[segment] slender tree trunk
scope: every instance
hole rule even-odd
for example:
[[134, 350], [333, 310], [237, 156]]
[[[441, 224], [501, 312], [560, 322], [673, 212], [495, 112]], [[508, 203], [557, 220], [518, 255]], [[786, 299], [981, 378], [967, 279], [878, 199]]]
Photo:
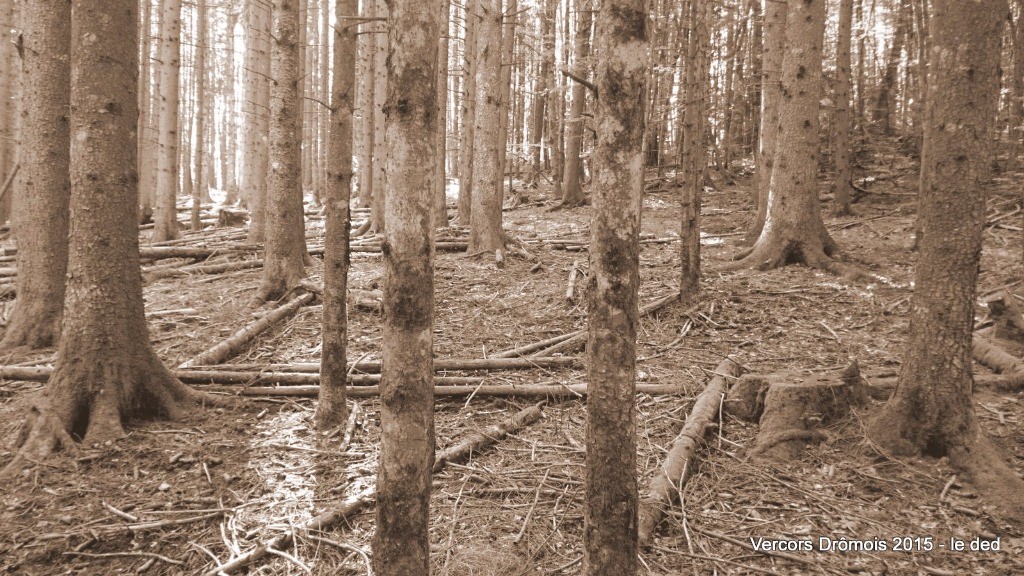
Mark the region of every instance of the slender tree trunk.
[[371, 230], [378, 233], [384, 232], [386, 225], [385, 190], [385, 167], [388, 150], [385, 145], [385, 112], [387, 89], [387, 40], [390, 21], [388, 20], [389, 8], [385, 0], [376, 0], [376, 17], [384, 21], [379, 23], [374, 36], [376, 43], [374, 55], [374, 113], [373, 174], [373, 191], [371, 217]]
[[252, 106], [253, 113], [249, 132], [251, 140], [251, 150], [246, 161], [247, 194], [250, 212], [250, 221], [247, 242], [257, 244], [263, 243], [266, 237], [267, 195], [267, 180], [269, 155], [270, 79], [271, 57], [268, 45], [270, 32], [268, 7], [257, 0], [250, 0], [248, 7], [253, 18], [251, 46], [247, 46], [247, 65], [253, 81]]
[[152, 39], [151, 35], [153, 4], [152, 0], [145, 0], [142, 4], [142, 27], [140, 33], [141, 38], [139, 103], [140, 111], [138, 127], [138, 140], [140, 213], [139, 224], [147, 223], [152, 220], [154, 184], [153, 146], [149, 143], [155, 132], [152, 128], [153, 116], [153, 99], [152, 58], [151, 49]]
[[91, 445], [124, 436], [124, 422], [140, 417], [175, 417], [200, 396], [179, 382], [159, 360], [150, 345], [143, 306], [137, 221], [138, 203], [136, 171], [138, 100], [137, 0], [73, 0], [72, 5], [71, 43], [70, 132], [76, 136], [70, 142], [71, 222], [65, 314], [54, 371], [47, 384], [42, 400], [31, 412], [18, 442], [22, 454], [31, 458], [43, 458], [59, 446], [73, 444], [75, 435]]
[[447, 206], [447, 185], [446, 160], [448, 75], [449, 71], [448, 65], [449, 45], [449, 22], [451, 11], [451, 0], [441, 0], [442, 10], [440, 17], [441, 28], [438, 44], [438, 77], [437, 84], [438, 88], [437, 101], [438, 114], [437, 147], [439, 156], [437, 167], [438, 171], [433, 208], [433, 219], [435, 227], [448, 227]]
[[508, 151], [511, 143], [514, 152], [516, 147], [514, 135], [509, 143], [510, 112], [512, 91], [512, 71], [515, 57], [514, 50], [515, 46], [516, 16], [518, 9], [518, 0], [505, 0], [503, 24], [502, 29], [500, 82], [499, 103], [499, 130], [498, 134], [499, 172], [499, 186], [503, 198], [504, 194], [505, 177], [509, 174]]
[[466, 0], [465, 32], [464, 49], [462, 111], [462, 131], [460, 137], [459, 194], [457, 201], [457, 223], [464, 226], [471, 222], [472, 206], [472, 194], [474, 177], [476, 101], [477, 95], [477, 59], [478, 29], [480, 22], [479, 4], [482, 0]]
[[236, 86], [235, 65], [234, 31], [239, 15], [233, 5], [228, 7], [226, 40], [227, 46], [225, 68], [226, 76], [224, 80], [224, 98], [227, 109], [224, 120], [223, 130], [225, 134], [221, 151], [224, 156], [224, 172], [226, 196], [225, 202], [228, 206], [238, 204], [239, 196], [238, 176], [236, 172], [238, 129], [236, 122], [236, 116], [238, 109], [235, 93]]
[[505, 240], [502, 228], [502, 196], [503, 190], [500, 160], [500, 147], [505, 144], [499, 141], [501, 121], [501, 69], [502, 8], [501, 0], [480, 0], [477, 5], [479, 13], [476, 65], [476, 93], [472, 198], [469, 245], [468, 253], [494, 252], [503, 248]]
[[781, 94], [780, 85], [784, 50], [785, 46], [788, 2], [766, 1], [764, 11], [763, 36], [764, 40], [763, 63], [761, 81], [762, 100], [759, 150], [757, 156], [758, 163], [755, 169], [758, 184], [755, 219], [745, 238], [746, 243], [753, 245], [762, 233], [767, 215], [768, 198], [779, 132], [779, 110], [781, 102]]
[[161, 0], [163, 6], [161, 48], [160, 53], [161, 66], [159, 133], [159, 152], [157, 182], [155, 198], [153, 241], [165, 241], [179, 236], [176, 207], [176, 203], [179, 187], [179, 148], [181, 141], [179, 129], [180, 44], [181, 24], [181, 0]]
[[778, 139], [776, 143], [767, 204], [767, 220], [754, 246], [737, 265], [766, 269], [797, 263], [814, 267], [835, 269], [830, 256], [839, 250], [825, 228], [821, 217], [817, 192], [817, 178], [819, 153], [819, 110], [820, 106], [822, 50], [826, 13], [825, 0], [789, 0], [785, 48], [780, 85], [776, 87], [780, 103]]
[[272, 41], [271, 62], [269, 170], [265, 216], [267, 227], [262, 281], [254, 300], [257, 304], [279, 298], [295, 287], [305, 275], [303, 263], [306, 253], [301, 178], [301, 97], [299, 34], [299, 5], [297, 0], [274, 0], [272, 18]]
[[363, 0], [361, 17], [369, 20], [360, 26], [359, 49], [359, 57], [363, 88], [361, 112], [362, 116], [361, 127], [362, 135], [360, 139], [358, 156], [359, 160], [359, 206], [365, 208], [371, 205], [373, 194], [373, 161], [376, 117], [375, 110], [375, 80], [374, 65], [376, 48], [377, 24], [371, 20], [376, 17], [376, 2], [372, 0]]
[[1024, 485], [981, 431], [972, 406], [972, 331], [977, 278], [985, 215], [986, 192], [990, 178], [993, 143], [990, 137], [998, 101], [999, 42], [1007, 6], [1005, 0], [988, 0], [966, 3], [949, 0], [932, 0], [930, 85], [922, 175], [931, 174], [921, 195], [920, 214], [925, 230], [915, 271], [915, 290], [912, 297], [909, 335], [897, 388], [869, 429], [870, 436], [882, 446], [900, 454], [911, 453], [949, 457], [951, 463], [978, 486], [977, 492], [993, 505], [998, 515], [1019, 523], [1024, 517], [1024, 508], [1019, 497]]
[[863, 10], [863, 5], [866, 0], [856, 0], [856, 11], [858, 45], [857, 56], [857, 84], [855, 108], [856, 124], [863, 132], [866, 118], [866, 98], [865, 94], [866, 88], [866, 25]]
[[682, 198], [680, 294], [681, 301], [688, 304], [695, 301], [699, 290], [700, 266], [700, 221], [701, 199], [707, 161], [705, 135], [708, 129], [709, 81], [711, 56], [710, 51], [711, 4], [706, 0], [691, 0], [686, 65], [685, 90], [685, 107], [683, 111], [683, 152], [681, 160], [681, 170]]
[[852, 174], [852, 152], [851, 145], [852, 119], [850, 106], [851, 66], [851, 44], [853, 0], [841, 0], [839, 8], [839, 17], [837, 39], [837, 54], [836, 58], [837, 76], [835, 99], [836, 104], [835, 151], [836, 172], [834, 186], [833, 216], [843, 216], [851, 214]]
[[603, 0], [597, 23], [598, 94], [595, 118], [598, 137], [596, 148], [589, 289], [587, 365], [589, 386], [586, 449], [583, 573], [592, 576], [618, 576], [638, 574], [638, 489], [636, 471], [636, 419], [634, 402], [639, 276], [639, 236], [643, 189], [643, 142], [648, 65], [645, 0]]
[[886, 135], [893, 135], [893, 123], [892, 118], [895, 107], [895, 94], [896, 80], [901, 56], [907, 33], [908, 5], [907, 0], [900, 0], [900, 6], [895, 15], [896, 20], [893, 25], [893, 38], [889, 48], [889, 53], [884, 75], [879, 86], [879, 91], [873, 113], [873, 119], [879, 126], [882, 133]]
[[[566, 146], [564, 171], [562, 183], [562, 206], [577, 206], [586, 202], [581, 183], [582, 163], [581, 155], [585, 120], [584, 115], [586, 96], [585, 88], [579, 81], [572, 84], [572, 99], [569, 113], [567, 142]], [[585, 79], [589, 76], [590, 40], [594, 9], [591, 0], [574, 0], [577, 9], [577, 28], [574, 47], [575, 59], [574, 73], [577, 77]]]
[[[763, 185], [762, 180], [765, 174], [760, 143], [762, 136], [761, 132], [763, 92], [761, 85], [763, 80], [764, 58], [766, 47], [764, 36], [764, 26], [765, 22], [761, 7], [761, 0], [750, 0], [750, 11], [752, 22], [752, 41], [750, 46], [751, 74], [751, 80], [748, 91], [748, 104], [750, 108], [750, 129], [748, 145], [753, 153], [754, 172], [751, 181], [751, 199], [755, 214], [755, 221], [759, 219], [760, 203], [760, 192]], [[747, 237], [746, 242], [751, 245], [755, 238]], [[751, 226], [751, 231], [757, 226]]]
[[539, 72], [536, 80], [537, 85], [530, 117], [531, 159], [532, 172], [529, 181], [531, 186], [536, 187], [543, 171], [542, 158], [543, 141], [545, 120], [552, 110], [546, 106], [547, 100], [551, 99], [555, 50], [553, 39], [555, 22], [552, 13], [556, 0], [545, 0], [543, 5], [544, 11], [541, 15], [542, 45]]
[[21, 33], [22, 47], [22, 99], [20, 109], [23, 140], [14, 207], [14, 221], [18, 234], [17, 299], [0, 348], [23, 346], [35, 349], [53, 346], [59, 337], [64, 300], [70, 188], [69, 175], [69, 106], [71, 13], [69, 2], [41, 4], [23, 12]]
[[1014, 173], [1018, 166], [1017, 161], [1021, 142], [1024, 137], [1022, 123], [1024, 119], [1024, 0], [1016, 0], [1017, 16], [1013, 22], [1012, 71], [1010, 80], [1009, 127], [1009, 136], [1010, 144], [1007, 162], [1007, 172]]
[[562, 198], [562, 183], [564, 172], [564, 128], [565, 104], [564, 85], [560, 79], [560, 75], [555, 71], [554, 62], [556, 46], [556, 21], [559, 2], [555, 0], [547, 0], [546, 9], [547, 9], [546, 20], [550, 22], [550, 29], [546, 32], [544, 37], [545, 51], [550, 50], [552, 61], [552, 88], [549, 94], [547, 103], [549, 124], [548, 130], [549, 138], [549, 148], [551, 156], [551, 172], [553, 187], [551, 196], [555, 198]]
[[15, 99], [17, 71], [16, 58], [16, 45], [10, 33], [11, 29], [15, 28], [14, 24], [17, 11], [17, 0], [0, 0], [0, 19], [7, 27], [0, 43], [0, 179], [6, 180], [13, 169], [15, 162], [17, 143], [15, 108]]
[[429, 536], [429, 505], [434, 452], [433, 349], [434, 285], [434, 229], [430, 216], [437, 175], [437, 65], [440, 0], [425, 0], [418, 2], [394, 2], [391, 7], [388, 49], [387, 140], [387, 228], [384, 234], [385, 258], [383, 348], [381, 382], [381, 444], [376, 493], [376, 531], [372, 539], [374, 572], [379, 576], [427, 575], [430, 571]]
[[196, 114], [195, 126], [196, 144], [195, 152], [196, 164], [194, 187], [192, 194], [191, 229], [197, 231], [202, 229], [200, 214], [203, 197], [209, 197], [209, 193], [204, 166], [206, 131], [205, 119], [206, 111], [206, 65], [207, 5], [206, 0], [197, 0], [197, 20], [194, 75], [196, 86], [195, 114]]
[[[328, 176], [325, 193], [326, 205], [324, 271], [324, 300], [322, 324], [321, 382], [315, 419], [316, 425], [321, 430], [336, 427], [346, 421], [347, 327], [346, 299], [349, 262], [349, 201], [353, 174], [352, 165], [353, 122], [355, 81], [356, 26], [335, 26], [333, 77], [331, 103], [331, 123], [328, 153]], [[336, 6], [337, 22], [344, 22], [344, 18], [357, 14], [358, 0], [338, 0]]]

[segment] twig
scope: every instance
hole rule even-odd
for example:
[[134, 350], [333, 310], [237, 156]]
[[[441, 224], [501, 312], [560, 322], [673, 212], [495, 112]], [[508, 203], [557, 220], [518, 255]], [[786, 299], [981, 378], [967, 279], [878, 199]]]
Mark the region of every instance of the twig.
[[160, 560], [170, 564], [182, 566], [184, 562], [167, 557], [156, 553], [138, 552], [126, 552], [94, 553], [69, 551], [61, 553], [66, 556], [77, 556], [97, 558], [110, 557], [142, 557]]

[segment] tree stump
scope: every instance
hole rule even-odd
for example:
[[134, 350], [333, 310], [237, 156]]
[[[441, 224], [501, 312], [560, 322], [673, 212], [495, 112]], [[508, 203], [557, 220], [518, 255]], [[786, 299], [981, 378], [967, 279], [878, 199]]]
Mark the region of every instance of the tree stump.
[[[826, 375], [810, 376], [793, 372], [779, 372], [762, 379], [769, 384], [763, 396], [763, 411], [760, 416], [760, 430], [750, 456], [786, 461], [798, 458], [806, 446], [812, 442], [819, 442], [828, 438], [821, 428], [849, 414], [852, 407], [864, 405], [868, 398], [856, 361], [842, 375], [839, 380]], [[754, 391], [754, 404], [756, 409], [757, 388], [755, 379], [750, 379], [749, 389]], [[741, 408], [749, 405], [739, 401], [736, 405]], [[753, 393], [747, 391], [747, 399]]]
[[229, 208], [223, 208], [218, 211], [217, 227], [225, 227], [244, 226], [248, 220], [249, 214], [248, 210]]
[[726, 414], [747, 422], [755, 422], [759, 420], [764, 410], [765, 395], [769, 388], [769, 382], [762, 376], [749, 374], [743, 376], [734, 383], [727, 393], [724, 403], [723, 410]]

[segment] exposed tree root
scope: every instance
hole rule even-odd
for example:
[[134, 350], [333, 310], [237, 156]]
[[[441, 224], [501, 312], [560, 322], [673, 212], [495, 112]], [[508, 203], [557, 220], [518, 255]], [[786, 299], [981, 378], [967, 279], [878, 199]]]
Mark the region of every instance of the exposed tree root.
[[799, 264], [841, 275], [846, 271], [831, 257], [837, 250], [830, 250], [826, 247], [816, 246], [817, 242], [811, 243], [794, 239], [775, 241], [760, 241], [751, 248], [741, 251], [739, 259], [724, 268], [729, 271], [751, 268], [759, 270], [769, 270], [793, 264]]
[[989, 507], [990, 514], [1003, 522], [1011, 525], [1018, 530], [1024, 528], [1024, 502], [1020, 499], [1024, 491], [1024, 481], [1010, 467], [988, 437], [977, 428], [965, 446], [958, 447], [950, 451], [950, 463], [976, 488], [975, 492], [982, 498]]

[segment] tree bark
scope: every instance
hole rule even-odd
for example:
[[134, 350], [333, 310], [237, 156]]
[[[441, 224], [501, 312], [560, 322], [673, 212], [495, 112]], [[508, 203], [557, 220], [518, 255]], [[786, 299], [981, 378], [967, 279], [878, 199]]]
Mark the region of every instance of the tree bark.
[[254, 300], [256, 304], [278, 299], [296, 286], [305, 275], [303, 263], [306, 256], [303, 204], [301, 182], [301, 158], [302, 110], [298, 36], [300, 19], [298, 0], [274, 0], [272, 18], [272, 46], [271, 61], [269, 170], [267, 186], [265, 257], [262, 280]]
[[161, 0], [163, 8], [161, 38], [160, 63], [161, 77], [160, 86], [159, 151], [157, 179], [155, 194], [153, 241], [164, 241], [177, 238], [179, 234], [177, 218], [176, 203], [179, 187], [179, 148], [180, 144], [179, 115], [181, 0]]
[[647, 13], [645, 0], [604, 0], [597, 21], [598, 92], [595, 120], [597, 129], [589, 287], [587, 365], [589, 385], [586, 452], [583, 573], [590, 575], [629, 575], [637, 573], [638, 487], [636, 473], [636, 419], [634, 403], [639, 276], [639, 236], [643, 189], [643, 144], [648, 67]]
[[386, 108], [387, 120], [387, 227], [384, 234], [385, 280], [383, 290], [384, 317], [381, 386], [381, 450], [377, 476], [376, 531], [372, 539], [374, 572], [379, 576], [429, 574], [429, 504], [434, 453], [433, 346], [434, 285], [433, 242], [435, 231], [430, 218], [436, 180], [437, 80], [437, 39], [440, 27], [441, 0], [414, 2], [393, 2], [390, 7]]
[[[562, 206], [577, 206], [583, 204], [586, 199], [582, 189], [581, 180], [583, 170], [581, 157], [585, 118], [584, 114], [586, 98], [586, 89], [580, 82], [574, 82], [572, 86], [565, 157], [564, 172], [562, 178]], [[574, 73], [577, 77], [585, 79], [589, 76], [589, 63], [594, 9], [591, 0], [574, 0], [574, 4], [577, 8], [577, 25], [574, 50], [575, 62]]]
[[376, 41], [374, 56], [374, 134], [372, 171], [373, 185], [373, 194], [371, 202], [371, 231], [383, 234], [386, 224], [385, 196], [386, 192], [385, 171], [388, 151], [385, 145], [386, 129], [384, 108], [386, 104], [387, 86], [387, 45], [390, 21], [388, 19], [389, 8], [386, 0], [376, 0], [376, 17], [383, 22], [378, 22], [374, 37]]
[[141, 417], [175, 417], [182, 412], [183, 404], [197, 400], [200, 396], [174, 378], [150, 348], [144, 312], [138, 251], [136, 154], [138, 58], [136, 0], [74, 0], [71, 7], [71, 97], [70, 196], [71, 221], [66, 308], [54, 372], [48, 382], [42, 402], [31, 411], [19, 441], [22, 456], [41, 459], [59, 446], [72, 444], [77, 436], [90, 444], [124, 436], [124, 422]]
[[775, 146], [767, 206], [766, 222], [754, 246], [733, 268], [752, 267], [763, 270], [798, 263], [818, 268], [837, 269], [830, 257], [839, 250], [825, 228], [821, 217], [817, 192], [817, 178], [819, 154], [819, 111], [820, 105], [822, 50], [826, 11], [825, 0], [788, 0], [786, 39], [780, 86], [776, 87], [780, 105], [778, 139]]
[[437, 101], [438, 114], [437, 145], [439, 156], [437, 163], [438, 176], [435, 185], [435, 192], [432, 216], [435, 228], [448, 226], [447, 205], [447, 174], [446, 170], [447, 156], [446, 144], [447, 140], [447, 110], [449, 63], [449, 23], [451, 11], [451, 0], [441, 0], [442, 10], [440, 17], [441, 28], [438, 43], [438, 77], [437, 84], [438, 88]]
[[457, 202], [457, 223], [464, 226], [470, 224], [472, 211], [472, 201], [474, 157], [477, 81], [477, 53], [478, 35], [477, 31], [480, 21], [478, 5], [481, 0], [466, 0], [465, 17], [465, 29], [463, 59], [462, 132], [460, 136], [459, 179], [459, 192]]
[[929, 173], [927, 189], [922, 189], [920, 207], [924, 230], [915, 277], [908, 342], [897, 386], [889, 401], [869, 427], [870, 436], [883, 447], [898, 452], [950, 457], [950, 462], [973, 479], [982, 497], [991, 502], [999, 513], [1020, 522], [1024, 515], [1019, 495], [1024, 488], [1024, 483], [1014, 474], [981, 431], [972, 406], [972, 325], [985, 213], [986, 191], [990, 176], [993, 143], [990, 137], [997, 109], [1000, 42], [1007, 4], [1004, 0], [988, 0], [966, 3], [949, 0], [932, 0], [931, 38], [932, 42], [925, 153], [921, 174]]
[[480, 0], [477, 4], [479, 16], [477, 24], [478, 39], [476, 57], [476, 98], [475, 113], [473, 174], [469, 244], [468, 253], [493, 253], [503, 247], [505, 240], [502, 228], [502, 195], [503, 190], [499, 147], [505, 144], [499, 141], [501, 121], [501, 74], [502, 0]]
[[209, 193], [204, 158], [206, 151], [206, 126], [205, 119], [207, 102], [206, 93], [206, 62], [207, 8], [206, 0], [197, 0], [197, 18], [194, 77], [196, 94], [194, 110], [195, 118], [195, 152], [196, 164], [192, 194], [191, 229], [196, 232], [202, 229], [200, 214], [200, 206], [205, 196], [209, 198]]
[[[331, 105], [331, 123], [328, 146], [328, 176], [325, 193], [326, 206], [324, 272], [324, 302], [322, 322], [321, 382], [315, 418], [316, 426], [320, 429], [335, 428], [347, 420], [345, 385], [347, 366], [346, 346], [347, 342], [347, 279], [349, 264], [349, 201], [351, 192], [353, 124], [355, 78], [356, 26], [335, 26], [333, 75]], [[335, 6], [338, 23], [357, 13], [358, 0], [339, 0]]]
[[851, 45], [853, 0], [840, 0], [836, 60], [837, 76], [835, 98], [836, 113], [835, 124], [835, 155], [836, 171], [834, 185], [833, 216], [843, 216], [851, 214], [852, 174], [852, 163], [851, 134], [853, 125], [852, 121], [850, 92], [851, 82]]
[[20, 109], [23, 138], [19, 161], [20, 168], [15, 189], [14, 222], [18, 235], [17, 269], [17, 299], [0, 348], [23, 346], [35, 349], [53, 346], [59, 337], [63, 307], [67, 258], [68, 212], [70, 188], [69, 175], [69, 106], [70, 58], [69, 49], [71, 26], [70, 6], [66, 2], [37, 5], [23, 13], [21, 34], [23, 45], [22, 68], [22, 97]]
[[372, 1], [363, 1], [360, 17], [367, 20], [359, 27], [360, 35], [357, 41], [359, 46], [359, 58], [362, 87], [360, 96], [361, 106], [361, 137], [358, 143], [359, 173], [358, 177], [359, 207], [370, 207], [373, 193], [373, 166], [375, 107], [375, 77], [373, 67], [376, 42], [376, 23], [371, 20], [376, 17], [376, 3]]

